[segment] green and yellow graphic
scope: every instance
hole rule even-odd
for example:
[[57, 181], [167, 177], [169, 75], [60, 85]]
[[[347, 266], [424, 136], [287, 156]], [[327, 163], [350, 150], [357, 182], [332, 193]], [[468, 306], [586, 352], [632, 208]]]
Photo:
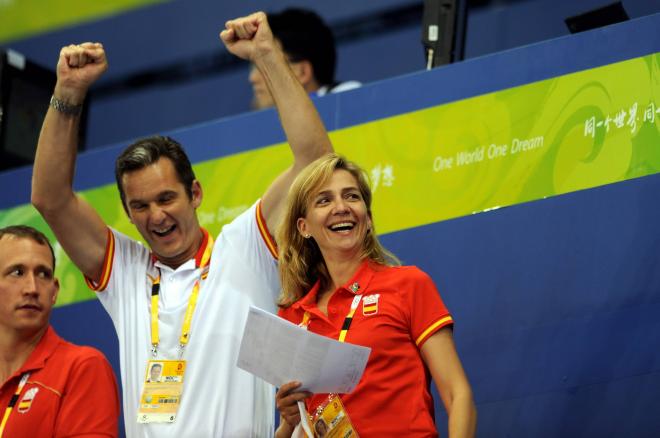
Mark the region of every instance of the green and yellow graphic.
[[[330, 133], [336, 149], [364, 167], [370, 175], [374, 192], [374, 215], [379, 233], [389, 233], [449, 219], [654, 174], [660, 172], [660, 53], [650, 55], [359, 125]], [[279, 144], [196, 164], [195, 171], [205, 189], [205, 198], [198, 212], [202, 225], [214, 234], [257, 199], [276, 175], [288, 166], [291, 159], [287, 144]], [[107, 185], [81, 193], [100, 213], [109, 225], [133, 237], [140, 238], [123, 212], [115, 186]], [[58, 246], [58, 274], [62, 283], [59, 306], [92, 298], [77, 270]], [[12, 223], [23, 223], [49, 230], [31, 206], [20, 206], [0, 212], [0, 227]]]
[[146, 5], [161, 2], [165, 0], [124, 0], [102, 1], [76, 0], [30, 0], [26, 1], [12, 0], [0, 0], [0, 43], [27, 37], [66, 26], [77, 24], [115, 14]]

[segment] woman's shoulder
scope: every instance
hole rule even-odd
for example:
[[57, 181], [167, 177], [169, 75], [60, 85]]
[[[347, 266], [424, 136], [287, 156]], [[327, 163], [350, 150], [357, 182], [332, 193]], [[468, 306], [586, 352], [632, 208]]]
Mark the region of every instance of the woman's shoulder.
[[429, 275], [418, 267], [414, 265], [384, 266], [381, 265], [374, 269], [382, 278], [391, 280], [392, 281], [400, 281], [420, 283], [426, 283], [433, 280]]

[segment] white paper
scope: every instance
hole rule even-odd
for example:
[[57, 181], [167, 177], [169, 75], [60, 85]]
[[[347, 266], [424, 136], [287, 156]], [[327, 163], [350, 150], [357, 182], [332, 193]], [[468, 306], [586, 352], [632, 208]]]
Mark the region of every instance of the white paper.
[[238, 367], [251, 373], [278, 387], [290, 381], [300, 381], [302, 385], [301, 389], [315, 393], [350, 393], [359, 381], [364, 371], [371, 349], [366, 347], [340, 342], [308, 331], [277, 316], [255, 307], [251, 306], [245, 326], [237, 363]]

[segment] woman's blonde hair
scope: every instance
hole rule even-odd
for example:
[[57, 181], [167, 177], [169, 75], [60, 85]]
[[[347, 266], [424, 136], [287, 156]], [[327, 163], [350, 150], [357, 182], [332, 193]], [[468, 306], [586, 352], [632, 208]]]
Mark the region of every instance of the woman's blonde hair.
[[366, 234], [360, 259], [369, 259], [381, 265], [396, 265], [400, 264], [397, 258], [380, 244], [376, 235], [371, 210], [372, 195], [365, 172], [354, 163], [335, 153], [330, 153], [318, 159], [306, 167], [297, 177], [290, 188], [284, 217], [277, 236], [279, 248], [279, 268], [282, 285], [282, 291], [277, 303], [282, 307], [288, 307], [306, 294], [319, 279], [322, 291], [330, 284], [330, 277], [322, 255], [314, 239], [305, 239], [299, 231], [297, 225], [298, 219], [306, 217], [308, 208], [313, 197], [331, 178], [335, 170], [345, 170], [355, 177], [369, 216], [372, 220], [371, 230]]

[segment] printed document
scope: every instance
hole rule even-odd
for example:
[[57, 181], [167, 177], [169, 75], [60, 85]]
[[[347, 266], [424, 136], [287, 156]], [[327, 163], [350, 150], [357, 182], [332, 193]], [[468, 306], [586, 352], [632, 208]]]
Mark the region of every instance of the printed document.
[[277, 316], [252, 306], [249, 311], [240, 348], [237, 366], [253, 374], [278, 387], [288, 382], [296, 380], [302, 382], [301, 389], [315, 393], [350, 393], [358, 383], [364, 371], [371, 350], [370, 348], [337, 341], [308, 331]]

